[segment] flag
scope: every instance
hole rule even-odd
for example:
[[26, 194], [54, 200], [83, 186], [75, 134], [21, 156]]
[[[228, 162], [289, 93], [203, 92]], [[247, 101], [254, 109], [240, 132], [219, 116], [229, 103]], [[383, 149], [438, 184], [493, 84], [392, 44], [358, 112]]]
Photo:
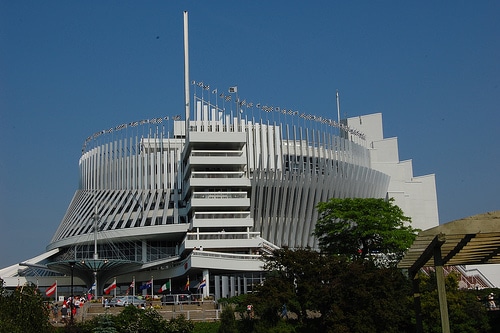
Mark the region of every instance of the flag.
[[187, 282], [185, 286], [184, 290], [189, 290], [190, 285], [189, 276], [187, 279]]
[[229, 87], [229, 93], [236, 93], [237, 91], [237, 86], [232, 86], [234, 87]]
[[207, 280], [203, 279], [200, 284], [199, 284], [197, 289], [200, 289], [206, 287], [206, 281]]
[[170, 287], [170, 281], [167, 281], [167, 282], [163, 284], [159, 290], [160, 293], [169, 289]]
[[91, 287], [88, 291], [88, 293], [92, 293], [92, 291], [96, 289], [96, 285], [95, 282], [94, 282]]
[[49, 297], [55, 293], [57, 289], [57, 280], [53, 285], [46, 289], [45, 293], [47, 297]]
[[152, 280], [149, 281], [145, 283], [146, 284], [141, 285], [139, 289], [142, 290], [150, 288], [152, 285]]
[[133, 280], [127, 289], [126, 294], [127, 295], [128, 295], [131, 288], [133, 289], [135, 284], [135, 279], [134, 282]]
[[105, 294], [109, 294], [111, 291], [112, 290], [116, 288], [117, 287], [116, 283], [116, 279], [113, 283], [106, 288], [105, 287], [104, 292]]

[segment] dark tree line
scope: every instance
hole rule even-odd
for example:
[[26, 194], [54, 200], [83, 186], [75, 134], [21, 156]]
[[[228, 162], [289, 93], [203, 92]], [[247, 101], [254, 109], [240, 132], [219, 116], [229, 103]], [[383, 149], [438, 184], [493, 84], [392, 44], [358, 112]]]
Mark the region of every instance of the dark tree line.
[[[414, 240], [417, 231], [410, 226], [410, 221], [391, 200], [375, 199], [334, 199], [318, 205], [319, 217], [314, 233], [319, 240], [320, 252], [309, 248], [296, 249], [282, 248], [263, 258], [266, 278], [262, 284], [255, 286], [254, 293], [221, 300], [224, 307], [220, 323], [202, 323], [198, 331], [195, 324], [181, 316], [166, 322], [155, 310], [141, 310], [134, 307], [126, 307], [118, 316], [99, 316], [88, 322], [63, 328], [63, 332], [165, 332], [214, 332], [216, 328], [221, 333], [244, 332], [267, 333], [289, 333], [336, 332], [340, 333], [397, 332], [413, 332], [415, 323], [410, 281], [403, 271], [396, 268], [397, 261]], [[55, 332], [50, 324], [48, 310], [35, 286], [24, 286], [9, 293], [0, 286], [0, 332]], [[447, 276], [446, 283], [451, 332], [492, 332], [493, 317], [488, 318], [488, 313], [482, 301], [490, 291], [498, 295], [498, 290], [477, 291], [463, 290], [458, 289], [458, 276], [452, 274]], [[437, 290], [434, 277], [421, 273], [420, 280], [422, 317], [425, 332], [441, 332]], [[253, 305], [251, 313], [246, 311], [249, 304]]]
[[21, 286], [12, 291], [3, 288], [3, 282], [0, 278], [0, 333], [41, 333], [52, 332], [53, 328], [49, 321], [49, 309], [45, 303], [40, 293], [34, 285], [29, 285]]
[[[318, 205], [319, 218], [313, 234], [319, 239], [320, 250], [283, 248], [264, 258], [264, 267], [267, 273], [264, 283], [256, 288], [256, 293], [233, 298], [227, 303], [233, 303], [242, 320], [230, 325], [237, 326], [236, 332], [338, 332], [342, 333], [375, 332], [413, 332], [415, 324], [411, 283], [403, 271], [396, 268], [396, 264], [415, 239], [418, 230], [411, 227], [409, 218], [405, 216], [400, 208], [393, 204], [393, 199], [334, 199]], [[486, 310], [473, 291], [458, 289], [458, 276], [449, 275], [447, 281], [448, 299], [451, 328], [453, 332], [490, 332]], [[422, 313], [426, 332], [440, 332], [441, 328], [436, 286], [431, 282], [432, 278], [422, 274]], [[253, 304], [255, 311], [254, 320], [245, 313], [246, 304]], [[287, 318], [281, 317], [284, 303], [288, 311]]]

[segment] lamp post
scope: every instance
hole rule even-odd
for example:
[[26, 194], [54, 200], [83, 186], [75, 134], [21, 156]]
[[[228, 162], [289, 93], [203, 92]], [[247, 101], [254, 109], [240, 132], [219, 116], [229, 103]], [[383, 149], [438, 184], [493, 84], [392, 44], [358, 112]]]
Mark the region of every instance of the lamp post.
[[73, 305], [74, 307], [73, 301], [74, 297], [73, 290], [74, 283], [73, 285], [74, 269], [76, 262], [77, 261], [69, 261], [69, 263], [71, 270], [71, 287], [70, 294], [71, 298], [70, 307], [70, 322], [72, 325], [73, 321]]

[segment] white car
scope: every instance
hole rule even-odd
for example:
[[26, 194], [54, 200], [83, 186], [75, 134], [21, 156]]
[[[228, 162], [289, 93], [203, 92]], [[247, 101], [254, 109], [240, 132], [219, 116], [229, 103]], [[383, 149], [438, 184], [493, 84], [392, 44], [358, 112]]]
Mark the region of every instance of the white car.
[[118, 296], [120, 297], [113, 298], [109, 303], [109, 305], [114, 307], [117, 306], [123, 306], [132, 305], [136, 306], [138, 305], [146, 307], [146, 301], [135, 296]]

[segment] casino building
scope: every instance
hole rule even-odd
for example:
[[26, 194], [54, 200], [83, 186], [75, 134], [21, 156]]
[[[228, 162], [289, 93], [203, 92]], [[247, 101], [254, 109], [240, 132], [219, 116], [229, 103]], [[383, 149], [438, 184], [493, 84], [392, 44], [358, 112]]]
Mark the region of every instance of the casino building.
[[[311, 235], [317, 218], [316, 203], [335, 197], [394, 197], [397, 203], [413, 220], [414, 227], [425, 229], [439, 224], [434, 175], [413, 177], [411, 161], [399, 161], [397, 138], [383, 138], [381, 113], [350, 118], [340, 122], [277, 108], [245, 106], [239, 102], [230, 104], [237, 116], [201, 97], [195, 97], [194, 113], [188, 124], [178, 116], [157, 118], [128, 123], [92, 135], [85, 142], [79, 162], [79, 186], [62, 220], [44, 254], [0, 271], [8, 285], [17, 285], [20, 279], [50, 286], [58, 275], [61, 281], [73, 271], [76, 283], [86, 290], [96, 283], [98, 294], [116, 278], [119, 292], [123, 292], [134, 281], [139, 291], [141, 283], [153, 279], [153, 293], [168, 280], [173, 291], [184, 289], [188, 279], [192, 288], [205, 279], [204, 293], [220, 297], [247, 292], [261, 279], [261, 255], [281, 246], [317, 248], [317, 240]], [[261, 117], [258, 122], [248, 119], [249, 115], [258, 110]]]
[[85, 140], [79, 162], [79, 186], [45, 253], [21, 263], [0, 270], [0, 276], [8, 288], [28, 282], [35, 283], [43, 290], [57, 281], [60, 293], [69, 294], [70, 275], [75, 277], [76, 293], [83, 293], [95, 285], [94, 294], [101, 295], [105, 287], [116, 281], [118, 295], [133, 290], [137, 294], [148, 281], [153, 287], [143, 289], [142, 293], [157, 293], [160, 286], [168, 282], [172, 294], [187, 289], [213, 295], [217, 298], [249, 292], [263, 278], [261, 256], [283, 246], [317, 248], [317, 241], [312, 235], [317, 217], [316, 205], [331, 198], [362, 197], [395, 198], [395, 202], [413, 221], [413, 227], [424, 229], [439, 225], [435, 180], [434, 175], [413, 176], [412, 161], [399, 161], [397, 138], [384, 138], [381, 113], [334, 120], [283, 108], [250, 102], [238, 96], [237, 87], [231, 87], [228, 93], [220, 94], [204, 83], [191, 81], [186, 72], [186, 108], [184, 116], [172, 115], [126, 123], [95, 133]]

